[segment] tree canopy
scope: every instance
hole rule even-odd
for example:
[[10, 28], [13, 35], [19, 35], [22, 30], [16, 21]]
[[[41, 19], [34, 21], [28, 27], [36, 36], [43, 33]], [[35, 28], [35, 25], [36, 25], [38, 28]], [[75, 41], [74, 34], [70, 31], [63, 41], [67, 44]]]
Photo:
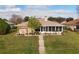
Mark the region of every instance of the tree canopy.
[[74, 18], [70, 17], [65, 20], [68, 22], [74, 20], [72, 19]]
[[10, 18], [10, 22], [15, 23], [13, 24], [18, 24], [22, 22], [23, 22], [23, 20], [21, 16], [19, 15], [12, 15], [11, 20]]
[[56, 21], [60, 23], [64, 21], [68, 21], [66, 22], [73, 20], [73, 18], [71, 17], [66, 18], [62, 17], [49, 17], [48, 20], [51, 21]]
[[2, 35], [8, 33], [10, 30], [11, 29], [9, 24], [4, 21], [4, 20], [0, 18], [0, 35]]
[[25, 16], [24, 18], [24, 22], [27, 22], [29, 20], [29, 16]]
[[34, 17], [30, 17], [29, 21], [28, 22], [28, 27], [32, 28], [33, 29], [38, 29], [41, 25], [42, 24], [38, 21], [40, 20], [38, 20]]

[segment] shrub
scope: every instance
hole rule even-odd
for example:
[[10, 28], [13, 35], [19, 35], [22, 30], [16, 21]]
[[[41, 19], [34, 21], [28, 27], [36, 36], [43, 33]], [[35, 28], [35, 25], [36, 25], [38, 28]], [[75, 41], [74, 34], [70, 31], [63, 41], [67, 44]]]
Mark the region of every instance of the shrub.
[[4, 21], [5, 20], [0, 19], [0, 35], [6, 34], [9, 33], [10, 29], [11, 29], [9, 24]]

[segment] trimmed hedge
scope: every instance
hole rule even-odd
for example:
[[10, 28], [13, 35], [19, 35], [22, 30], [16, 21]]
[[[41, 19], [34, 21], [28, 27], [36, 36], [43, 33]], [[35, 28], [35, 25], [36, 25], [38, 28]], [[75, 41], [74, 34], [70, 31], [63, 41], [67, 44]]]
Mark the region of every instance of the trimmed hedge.
[[10, 29], [11, 29], [9, 24], [4, 21], [5, 20], [0, 19], [0, 35], [6, 34], [9, 33]]

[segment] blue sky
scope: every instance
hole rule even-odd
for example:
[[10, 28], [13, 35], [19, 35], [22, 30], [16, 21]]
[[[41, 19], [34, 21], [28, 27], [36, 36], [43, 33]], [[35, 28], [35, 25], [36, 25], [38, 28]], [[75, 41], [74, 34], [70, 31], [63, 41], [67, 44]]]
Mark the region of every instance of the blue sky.
[[56, 5], [54, 6], [50, 6], [48, 7], [52, 10], [53, 8], [54, 10], [61, 9], [73, 11], [76, 11], [76, 6], [74, 5]]
[[[76, 9], [76, 5], [42, 5], [41, 9], [45, 6], [49, 6], [47, 8], [50, 10], [57, 10], [61, 9], [68, 10], [74, 12], [78, 11]], [[26, 10], [29, 5], [17, 5], [15, 6], [22, 9], [20, 10], [24, 10], [22, 11]], [[33, 6], [35, 5], [30, 5]], [[38, 4], [37, 6], [39, 6]]]
[[[70, 17], [77, 18], [77, 6], [75, 5], [0, 5], [0, 17], [7, 18], [5, 17], [9, 18], [12, 14], [17, 14], [24, 16], [51, 16], [60, 17], [58, 16], [63, 17]], [[17, 13], [17, 12], [18, 12], [19, 13]]]

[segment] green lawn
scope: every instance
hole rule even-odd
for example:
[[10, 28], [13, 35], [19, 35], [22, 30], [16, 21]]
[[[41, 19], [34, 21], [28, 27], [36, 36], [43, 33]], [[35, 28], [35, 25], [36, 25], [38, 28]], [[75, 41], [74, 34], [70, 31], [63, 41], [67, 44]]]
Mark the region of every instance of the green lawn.
[[38, 37], [34, 36], [30, 37], [20, 36], [16, 36], [15, 33], [9, 33], [11, 34], [4, 35], [0, 35], [0, 54], [37, 54], [38, 52]]
[[79, 52], [79, 33], [75, 32], [67, 31], [69, 32], [65, 32], [64, 35], [61, 36], [55, 35], [50, 36], [52, 35], [46, 36], [44, 36], [45, 45], [46, 49], [46, 53], [53, 54], [72, 54], [72, 53], [74, 54], [78, 54]]

